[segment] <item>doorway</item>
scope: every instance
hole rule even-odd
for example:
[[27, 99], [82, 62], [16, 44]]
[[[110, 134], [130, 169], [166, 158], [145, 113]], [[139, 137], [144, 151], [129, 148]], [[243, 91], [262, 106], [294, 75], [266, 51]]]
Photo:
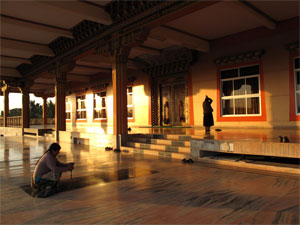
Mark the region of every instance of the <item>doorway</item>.
[[159, 98], [160, 112], [159, 119], [160, 117], [160, 126], [180, 126], [188, 124], [188, 99], [186, 82], [181, 78], [170, 79], [161, 81], [159, 86], [160, 92]]

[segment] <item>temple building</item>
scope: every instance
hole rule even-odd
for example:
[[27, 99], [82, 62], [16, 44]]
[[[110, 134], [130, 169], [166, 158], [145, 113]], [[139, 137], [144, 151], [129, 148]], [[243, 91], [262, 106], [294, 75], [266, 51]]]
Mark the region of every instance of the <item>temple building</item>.
[[[202, 104], [206, 96], [211, 97], [215, 128], [260, 128], [291, 128], [296, 130], [300, 128], [300, 74], [299, 33], [299, 1], [123, 1], [90, 1], [1, 1], [1, 92], [4, 98], [3, 128], [9, 128], [8, 102], [13, 100], [8, 98], [8, 94], [14, 92], [22, 92], [22, 109], [21, 126], [23, 134], [25, 128], [30, 128], [29, 116], [29, 92], [45, 99], [55, 96], [55, 125], [56, 137], [61, 140], [86, 139], [83, 133], [95, 133], [94, 141], [100, 136], [110, 135], [102, 145], [120, 145], [119, 137], [128, 135], [128, 129], [152, 127], [203, 127], [203, 113]], [[44, 109], [44, 124], [46, 124], [46, 114]]]

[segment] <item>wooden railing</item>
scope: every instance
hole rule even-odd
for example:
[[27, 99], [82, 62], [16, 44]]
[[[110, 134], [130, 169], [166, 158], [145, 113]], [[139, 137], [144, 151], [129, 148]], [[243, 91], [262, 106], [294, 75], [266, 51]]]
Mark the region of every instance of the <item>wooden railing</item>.
[[[7, 120], [7, 127], [22, 127], [22, 116], [15, 116], [11, 117], [8, 117]], [[31, 118], [30, 121], [30, 125], [43, 125], [43, 118]], [[55, 122], [54, 118], [47, 118], [47, 124], [55, 124]], [[3, 127], [3, 117], [0, 117], [0, 127]]]

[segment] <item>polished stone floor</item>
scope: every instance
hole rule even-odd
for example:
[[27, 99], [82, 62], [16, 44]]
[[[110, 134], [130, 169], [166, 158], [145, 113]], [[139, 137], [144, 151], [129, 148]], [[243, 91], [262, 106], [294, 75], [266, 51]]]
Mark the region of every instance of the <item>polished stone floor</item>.
[[179, 160], [162, 159], [144, 155], [137, 155], [131, 156], [121, 153], [108, 152], [103, 149], [80, 145], [72, 145], [61, 142], [62, 150], [58, 158], [64, 162], [73, 160], [76, 164], [72, 175], [68, 172], [63, 175], [62, 186], [64, 191], [45, 199], [39, 199], [33, 198], [24, 191], [24, 186], [28, 186], [35, 163], [51, 143], [33, 138], [25, 137], [0, 137], [1, 220], [0, 224], [299, 224], [300, 197], [299, 188], [299, 179], [292, 178], [274, 173], [267, 173], [230, 167], [199, 163], [183, 164]]

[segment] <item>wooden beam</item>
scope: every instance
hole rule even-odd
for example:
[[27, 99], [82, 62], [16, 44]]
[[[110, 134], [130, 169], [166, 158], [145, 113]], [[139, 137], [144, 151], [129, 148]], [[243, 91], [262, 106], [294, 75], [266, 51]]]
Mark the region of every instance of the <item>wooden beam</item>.
[[67, 74], [67, 81], [71, 81], [80, 82], [88, 83], [92, 80], [91, 79], [90, 77], [85, 75], [71, 74]]
[[2, 51], [5, 50], [11, 50], [30, 53], [33, 55], [36, 54], [40, 55], [49, 56], [51, 57], [55, 55], [50, 48], [47, 47], [49, 46], [39, 44], [24, 42], [20, 41], [1, 38], [1, 45]]
[[75, 1], [67, 2], [69, 1], [39, 1], [35, 3], [43, 4], [45, 6], [53, 8], [56, 10], [58, 10], [62, 13], [78, 16], [84, 19], [92, 21], [106, 25], [110, 25], [113, 22], [110, 16], [103, 8], [99, 7], [89, 4], [83, 2]]
[[165, 40], [167, 42], [183, 46], [188, 48], [197, 50], [199, 51], [208, 52], [210, 48], [209, 42], [200, 38], [175, 29], [170, 27], [162, 26], [152, 30], [150, 33], [150, 39], [152, 35], [156, 40], [158, 37]]
[[15, 26], [16, 28], [20, 27], [25, 28], [29, 30], [36, 30], [40, 32], [43, 32], [55, 34], [59, 36], [61, 36], [73, 39], [74, 38], [72, 32], [69, 31], [64, 29], [51, 27], [47, 25], [44, 25], [22, 20], [9, 17], [8, 17], [1, 15], [1, 22], [2, 24], [6, 24], [11, 27], [11, 26]]
[[272, 30], [276, 28], [277, 25], [273, 19], [261, 11], [251, 4], [245, 1], [235, 0], [231, 1], [228, 1], [228, 3], [235, 7], [239, 9], [241, 9], [246, 13], [254, 18], [254, 19], [267, 28]]
[[87, 72], [90, 71], [96, 71], [97, 73], [102, 72], [104, 72], [111, 73], [111, 69], [103, 68], [99, 67], [95, 67], [80, 65], [76, 65], [74, 69], [75, 70], [87, 71]]
[[23, 64], [21, 63], [31, 64], [31, 61], [28, 59], [15, 57], [5, 56], [1, 56], [0, 59], [1, 62], [11, 62], [18, 63]]
[[0, 77], [22, 77], [21, 75], [16, 69], [12, 68], [7, 68], [1, 67], [0, 70]]
[[155, 49], [142, 46], [138, 46], [140, 47], [134, 47], [135, 50], [148, 54], [155, 55], [160, 55], [160, 51]]

